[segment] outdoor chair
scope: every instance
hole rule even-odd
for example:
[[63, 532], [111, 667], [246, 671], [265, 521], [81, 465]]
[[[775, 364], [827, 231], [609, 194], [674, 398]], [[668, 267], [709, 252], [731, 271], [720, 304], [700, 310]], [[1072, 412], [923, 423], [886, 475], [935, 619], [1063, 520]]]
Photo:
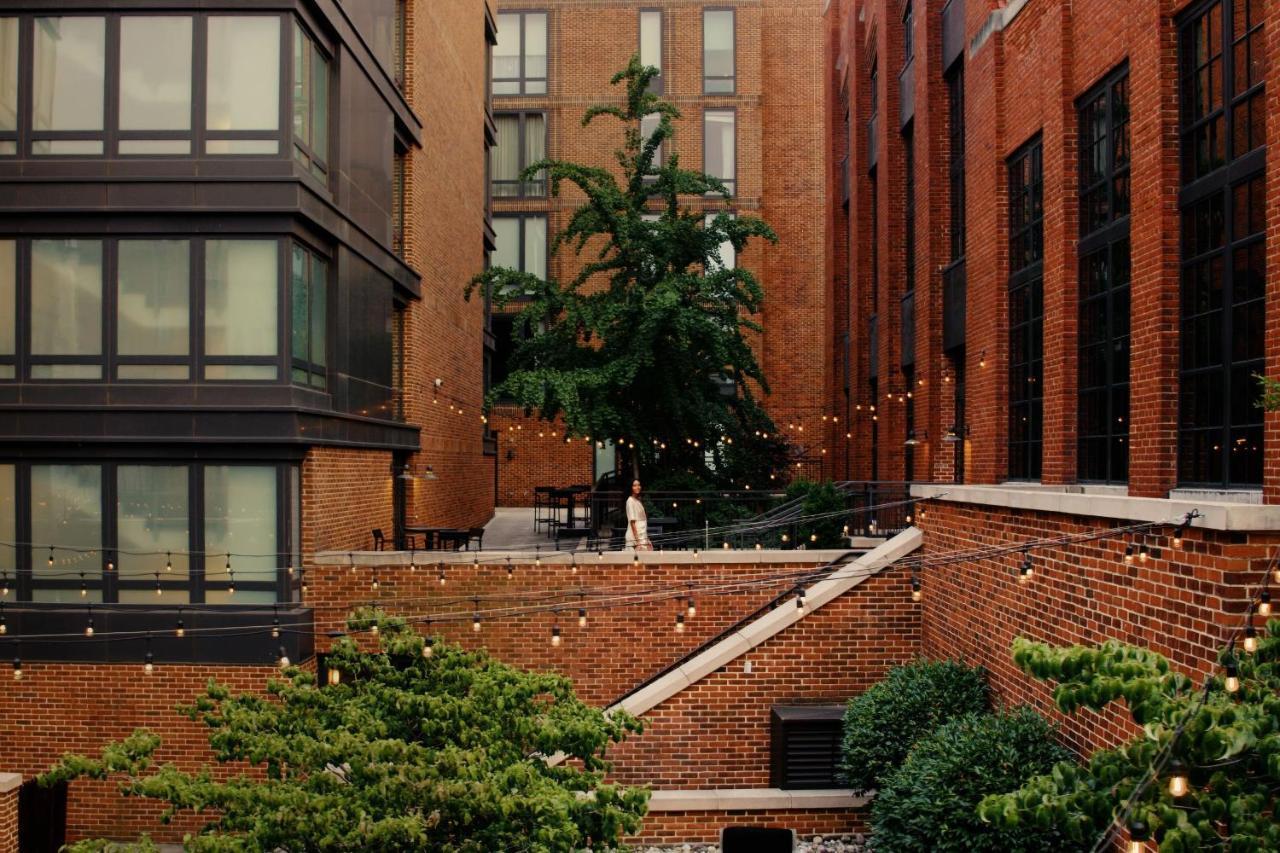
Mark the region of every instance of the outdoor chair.
[[485, 528], [481, 527], [467, 529], [468, 537], [466, 546], [466, 550], [470, 550], [471, 543], [474, 542], [476, 546], [476, 550], [483, 550], [483, 540], [485, 532]]
[[385, 548], [385, 539], [383, 531], [380, 529], [373, 529], [371, 532], [373, 540], [373, 550], [378, 551], [383, 551]]

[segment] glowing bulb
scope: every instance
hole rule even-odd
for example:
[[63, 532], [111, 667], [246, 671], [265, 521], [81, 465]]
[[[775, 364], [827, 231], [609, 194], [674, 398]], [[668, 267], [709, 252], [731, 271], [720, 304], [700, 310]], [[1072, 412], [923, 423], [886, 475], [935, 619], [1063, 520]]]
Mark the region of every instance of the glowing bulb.
[[422, 656], [425, 658], [431, 658], [433, 655], [433, 649], [434, 641], [432, 637], [428, 637], [424, 640], [424, 644], [422, 652]]
[[922, 600], [922, 591], [921, 582], [918, 577], [912, 577], [911, 587], [912, 591], [911, 596], [913, 602], [918, 602]]
[[561, 635], [559, 626], [553, 626], [551, 634], [551, 645], [558, 648], [561, 644]]
[[697, 610], [694, 599], [691, 595], [687, 601], [687, 614], [690, 618], [696, 616]]
[[478, 633], [481, 629], [481, 618], [478, 613], [473, 616], [472, 631]]
[[439, 572], [438, 579], [439, 585], [442, 586], [446, 585], [447, 580], [446, 575], [442, 568]]
[[674, 629], [676, 633], [683, 633], [685, 629], [685, 617], [683, 613], [677, 613], [675, 625]]
[[371, 634], [374, 636], [378, 636], [380, 632], [379, 624], [375, 621], [371, 626]]
[[1249, 653], [1254, 653], [1257, 649], [1257, 637], [1256, 630], [1252, 624], [1246, 626], [1243, 644], [1244, 650]]
[[271, 636], [274, 638], [278, 638], [280, 635], [280, 624], [278, 618], [272, 620], [273, 622], [271, 632]]
[[1128, 847], [1129, 853], [1142, 853], [1145, 849], [1145, 843], [1149, 837], [1149, 832], [1147, 827], [1143, 822], [1135, 821], [1129, 825], [1128, 829], [1130, 841]]
[[578, 613], [578, 623], [579, 627], [586, 627], [587, 623], [587, 613], [585, 608], [579, 608]]
[[166, 564], [165, 569], [166, 572], [172, 572], [172, 565], [171, 558], [169, 554], [167, 554]]
[[1171, 774], [1168, 785], [1169, 792], [1172, 797], [1177, 798], [1184, 796], [1188, 793], [1189, 785], [1185, 765], [1180, 761], [1175, 759], [1170, 765]]
[[22, 663], [20, 657], [15, 657], [12, 664], [13, 672], [13, 678], [16, 682], [22, 680], [23, 676]]
[[1177, 549], [1181, 549], [1183, 545], [1184, 526], [1180, 524], [1175, 530], [1172, 542], [1173, 547]]
[[335, 686], [341, 683], [341, 672], [337, 667], [333, 667], [328, 670], [327, 681], [330, 686]]
[[181, 638], [185, 636], [185, 626], [182, 619], [178, 618], [175, 630], [175, 636]]
[[1264, 589], [1260, 594], [1257, 609], [1258, 614], [1262, 616], [1270, 616], [1272, 612], [1271, 596], [1269, 590]]
[[1134, 547], [1132, 544], [1128, 544], [1124, 552], [1123, 561], [1126, 565], [1132, 565], [1134, 558]]
[[84, 632], [86, 637], [94, 637], [94, 626], [92, 618], [90, 617], [87, 624]]
[[287, 669], [290, 665], [290, 660], [287, 655], [285, 648], [282, 645], [279, 649], [279, 657], [278, 664], [280, 669]]
[[1226, 674], [1225, 683], [1225, 688], [1228, 693], [1237, 693], [1240, 687], [1240, 682], [1238, 674], [1238, 670], [1234, 662], [1226, 665], [1225, 670]]
[[154, 672], [154, 659], [152, 651], [147, 651], [144, 660], [144, 672], [149, 675]]
[[1144, 543], [1139, 549], [1138, 556], [1139, 562], [1144, 564], [1147, 563], [1149, 556], [1149, 552], [1147, 547]]

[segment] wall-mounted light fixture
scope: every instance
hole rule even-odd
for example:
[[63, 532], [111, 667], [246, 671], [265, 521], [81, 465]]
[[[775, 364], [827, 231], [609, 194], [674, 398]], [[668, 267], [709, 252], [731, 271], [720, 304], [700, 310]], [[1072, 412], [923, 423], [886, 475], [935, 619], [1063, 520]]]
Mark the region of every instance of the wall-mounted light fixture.
[[927, 440], [928, 436], [927, 430], [924, 431], [921, 437], [917, 437], [915, 430], [909, 430], [906, 439], [904, 442], [904, 446], [909, 447], [914, 447], [920, 445], [923, 440]]
[[969, 428], [967, 424], [959, 427], [955, 425], [949, 426], [942, 438], [943, 442], [953, 443], [961, 441], [969, 436]]

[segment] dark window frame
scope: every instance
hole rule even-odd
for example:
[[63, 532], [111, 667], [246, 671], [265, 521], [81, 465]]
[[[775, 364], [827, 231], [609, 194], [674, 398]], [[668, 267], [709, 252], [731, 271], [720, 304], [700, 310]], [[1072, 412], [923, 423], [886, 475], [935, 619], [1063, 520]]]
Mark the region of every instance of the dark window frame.
[[[1252, 374], [1265, 371], [1265, 332], [1260, 323], [1266, 311], [1265, 136], [1252, 146], [1250, 133], [1239, 146], [1236, 131], [1239, 112], [1249, 121], [1252, 107], [1266, 98], [1262, 78], [1240, 89], [1236, 75], [1249, 73], [1235, 59], [1263, 41], [1261, 15], [1251, 19], [1248, 13], [1259, 6], [1244, 0], [1207, 0], [1188, 9], [1177, 21], [1183, 187], [1179, 199], [1182, 236], [1180, 323], [1178, 482], [1184, 486], [1220, 488], [1256, 488], [1262, 484], [1265, 435], [1262, 412], [1256, 406], [1257, 389]], [[1203, 22], [1216, 20], [1219, 30], [1205, 44], [1219, 52], [1204, 62], [1193, 50]], [[1216, 132], [1220, 159], [1197, 160], [1199, 140], [1207, 138], [1211, 155]], [[1211, 70], [1207, 89], [1198, 88], [1199, 74], [1217, 60], [1216, 83]], [[1207, 96], [1212, 109], [1199, 110], [1196, 96]], [[1234, 32], [1239, 18], [1247, 25], [1245, 33]]]
[[[1130, 286], [1129, 145], [1128, 66], [1125, 62], [1077, 100], [1079, 147], [1079, 196], [1081, 237], [1078, 246], [1078, 288], [1077, 479], [1083, 482], [1123, 483], [1128, 481], [1130, 366]], [[1102, 288], [1089, 292], [1087, 284], [1093, 281], [1104, 281]]]
[[[549, 11], [542, 9], [501, 9], [496, 18], [511, 15], [519, 19], [520, 39], [519, 63], [520, 73], [516, 78], [500, 78], [493, 74], [493, 67], [491, 62], [488, 76], [492, 84], [516, 83], [518, 91], [509, 93], [492, 92], [491, 97], [545, 97], [549, 95], [549, 86], [552, 50], [551, 45], [552, 34], [550, 24], [551, 19]], [[533, 77], [528, 75], [526, 67], [528, 55], [526, 41], [527, 32], [526, 18], [540, 15], [545, 19], [546, 45], [546, 77]], [[529, 91], [529, 83], [543, 83], [541, 92]]]
[[[518, 236], [518, 248], [519, 270], [525, 273], [527, 264], [526, 249], [526, 237], [527, 221], [531, 219], [542, 219], [546, 224], [546, 243], [547, 251], [543, 254], [549, 267], [550, 263], [549, 249], [551, 240], [550, 229], [550, 218], [548, 212], [539, 211], [535, 212], [503, 212], [494, 216], [495, 221], [502, 219], [513, 219], [519, 221]], [[486, 269], [490, 265], [489, 257], [491, 253], [486, 253]], [[528, 297], [519, 296], [514, 298], [520, 300]], [[546, 274], [551, 273], [548, 267]]]
[[914, 57], [913, 9], [913, 0], [906, 0], [902, 17], [903, 33], [903, 67], [909, 65]]
[[904, 293], [909, 294], [913, 293], [915, 288], [916, 246], [915, 226], [916, 222], [916, 170], [913, 122], [909, 122], [902, 132], [902, 140], [904, 153], [903, 170], [904, 194]]
[[[110, 458], [14, 457], [0, 457], [0, 465], [15, 466], [15, 521], [18, 541], [30, 543], [13, 549], [15, 573], [6, 577], [13, 582], [10, 604], [31, 603], [34, 589], [78, 590], [82, 583], [88, 590], [102, 593], [102, 605], [116, 604], [120, 590], [188, 590], [190, 600], [185, 604], [159, 603], [161, 609], [188, 606], [235, 608], [239, 604], [205, 604], [206, 592], [229, 590], [230, 580], [205, 574], [205, 557], [221, 557], [224, 552], [205, 552], [204, 472], [207, 467], [239, 467], [274, 468], [276, 480], [276, 539], [280, 558], [273, 581], [236, 581], [237, 591], [274, 593], [276, 603], [300, 602], [301, 572], [288, 573], [289, 566], [300, 566], [300, 543], [295, 542], [291, 521], [302, 500], [293, 482], [300, 463], [263, 459], [177, 459], [147, 456]], [[188, 577], [181, 580], [165, 580], [164, 573], [136, 573], [120, 563], [119, 546], [119, 468], [123, 466], [186, 467], [187, 477]], [[32, 570], [36, 560], [47, 559], [49, 543], [32, 542], [31, 492], [31, 468], [48, 465], [93, 466], [100, 470], [99, 516], [101, 521], [100, 578], [81, 578], [77, 573], [55, 578], [38, 578]], [[66, 609], [86, 609], [90, 602], [49, 605]]]
[[[332, 152], [333, 121], [334, 61], [328, 46], [318, 39], [301, 19], [295, 17], [293, 22], [290, 58], [295, 59], [299, 46], [296, 41], [300, 36], [306, 43], [302, 49], [310, 48], [310, 59], [307, 67], [315, 74], [315, 65], [317, 58], [323, 61], [323, 74], [326, 79], [325, 100], [325, 125], [323, 129], [327, 151]], [[310, 142], [298, 136], [291, 120], [290, 125], [294, 159], [305, 167], [310, 174], [322, 182], [327, 182], [329, 173], [329, 156], [321, 157]], [[308, 128], [314, 131], [315, 101], [313, 78], [312, 85], [312, 99], [309, 103], [307, 113]], [[294, 91], [298, 83], [294, 76], [297, 67], [291, 62], [290, 93]], [[290, 98], [290, 114], [292, 120], [298, 105]]]
[[[518, 177], [532, 163], [526, 161], [528, 122], [529, 116], [540, 116], [543, 121], [543, 159], [547, 158], [549, 139], [549, 117], [546, 110], [536, 109], [527, 110], [500, 110], [494, 113], [495, 123], [502, 118], [516, 117], [518, 125]], [[544, 169], [541, 178], [529, 181], [514, 179], [500, 179], [492, 177], [491, 171], [489, 185], [492, 198], [499, 199], [543, 198], [547, 197], [547, 175]], [[513, 194], [498, 193], [497, 188], [513, 186], [517, 191]], [[496, 143], [489, 151], [497, 150]], [[492, 152], [487, 159], [491, 162]]]
[[950, 224], [949, 244], [951, 263], [962, 261], [965, 255], [966, 216], [965, 199], [965, 125], [964, 102], [964, 64], [961, 58], [944, 76], [948, 97], [948, 172]]
[[1043, 456], [1043, 141], [1039, 132], [1006, 160], [1008, 178], [1009, 280], [1009, 384], [1008, 475], [1010, 480], [1035, 481], [1041, 478]]
[[[702, 94], [709, 97], [726, 96], [732, 96], [737, 94], [737, 11], [736, 7], [724, 6], [708, 6], [702, 8], [701, 21], [702, 30], [701, 43]], [[732, 76], [727, 77], [720, 75], [708, 75], [706, 69], [707, 45], [706, 36], [707, 30], [706, 26], [707, 14], [713, 12], [730, 13], [731, 40], [733, 55]], [[723, 81], [727, 79], [730, 83], [730, 88], [726, 91], [712, 91], [708, 86], [708, 81]]]
[[[706, 169], [708, 148], [707, 119], [708, 115], [714, 113], [728, 114], [732, 116], [733, 142], [733, 175], [729, 178], [720, 178], [725, 185], [731, 196], [737, 196], [737, 170], [739, 159], [739, 139], [736, 107], [718, 107], [707, 107], [703, 108], [702, 135], [702, 153], [703, 157], [702, 166], [705, 173]], [[716, 195], [713, 191], [708, 195]]]
[[[296, 236], [276, 234], [229, 233], [75, 234], [38, 232], [27, 235], [0, 235], [0, 239], [15, 241], [16, 289], [15, 355], [0, 357], [0, 364], [14, 364], [14, 379], [0, 378], [0, 387], [17, 383], [63, 385], [87, 384], [96, 385], [290, 385], [292, 328], [292, 245], [300, 245], [325, 262], [330, 270], [327, 306], [333, 306], [333, 278], [336, 270], [332, 255], [317, 246], [300, 242]], [[61, 355], [37, 355], [30, 352], [32, 313], [31, 299], [32, 245], [37, 240], [77, 239], [102, 243], [102, 348], [97, 356]], [[276, 245], [277, 305], [276, 356], [241, 356], [211, 355], [205, 352], [205, 315], [207, 275], [207, 244], [210, 240], [268, 242]], [[187, 355], [120, 355], [118, 351], [119, 242], [185, 241], [189, 248], [189, 345]], [[52, 379], [31, 377], [31, 366], [48, 364], [94, 364], [102, 367], [99, 379]], [[120, 365], [150, 365], [188, 366], [188, 379], [119, 379]], [[275, 366], [275, 379], [204, 379], [206, 366]], [[325, 324], [327, 347], [333, 347], [334, 312], [328, 310]], [[326, 363], [332, 365], [332, 353], [326, 353]]]
[[[46, 10], [0, 15], [18, 20], [18, 103], [17, 130], [0, 133], [0, 142], [14, 142], [15, 154], [0, 153], [0, 159], [28, 159], [48, 161], [91, 159], [150, 160], [192, 160], [280, 159], [294, 157], [293, 114], [293, 40], [296, 26], [302, 28], [318, 52], [329, 62], [328, 121], [329, 158], [321, 160], [326, 172], [316, 177], [324, 184], [334, 149], [334, 128], [338, 125], [337, 72], [332, 45], [315, 35], [315, 30], [303, 16], [289, 12], [225, 9], [210, 11], [159, 8], [122, 11]], [[276, 131], [252, 130], [212, 130], [207, 125], [208, 21], [216, 17], [267, 17], [279, 20], [278, 114]], [[121, 20], [126, 17], [168, 17], [192, 20], [190, 127], [185, 130], [124, 130], [119, 127]], [[104, 48], [103, 129], [99, 131], [35, 131], [33, 114], [34, 58], [34, 19], [47, 17], [101, 18], [105, 23]], [[102, 141], [101, 153], [34, 154], [35, 141]], [[189, 142], [188, 153], [121, 153], [120, 142], [133, 140]], [[208, 142], [275, 141], [276, 153], [207, 153]]]
[[[333, 304], [333, 265], [328, 256], [319, 253], [300, 241], [294, 240], [289, 243], [290, 253], [289, 280], [290, 313], [289, 322], [290, 332], [289, 365], [292, 384], [324, 391], [328, 386], [328, 365], [333, 362], [328, 352], [332, 340], [329, 306]], [[293, 308], [299, 297], [296, 281], [294, 264], [299, 254], [305, 257], [308, 267], [306, 276], [308, 323], [306, 331], [307, 357], [301, 358], [294, 352], [293, 346], [298, 330], [293, 321]], [[314, 331], [315, 325], [314, 309], [316, 304], [315, 293], [317, 289], [323, 290], [324, 299], [323, 315], [320, 320], [324, 328], [324, 352], [317, 353]], [[316, 264], [320, 265], [321, 280], [317, 282]], [[323, 363], [316, 360], [316, 355], [323, 356]]]
[[666, 17], [664, 9], [657, 7], [639, 7], [637, 11], [637, 56], [643, 56], [643, 18], [645, 14], [657, 14], [659, 22], [659, 40], [658, 51], [660, 64], [658, 68], [659, 73], [650, 82], [649, 91], [658, 94], [663, 94], [665, 86], [667, 59]]

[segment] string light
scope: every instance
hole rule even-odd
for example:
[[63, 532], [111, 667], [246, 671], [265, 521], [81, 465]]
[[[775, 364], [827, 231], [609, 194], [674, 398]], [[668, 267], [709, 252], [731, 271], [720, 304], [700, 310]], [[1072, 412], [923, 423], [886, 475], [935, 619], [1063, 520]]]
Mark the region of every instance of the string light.
[[156, 574], [155, 593], [157, 597], [162, 596], [163, 592], [160, 580], [160, 576], [158, 572]]
[[513, 579], [514, 569], [512, 565], [510, 555], [506, 559], [507, 566], [506, 567], [506, 572], [508, 580]]
[[1145, 564], [1147, 563], [1149, 556], [1148, 546], [1144, 543], [1139, 547], [1138, 556], [1139, 563]]
[[416, 551], [412, 550], [411, 551], [410, 567], [409, 565], [410, 572], [416, 572], [417, 567], [416, 564]]
[[911, 587], [912, 591], [911, 596], [913, 602], [920, 602], [922, 599], [921, 579], [917, 576], [913, 576], [911, 582]]
[[179, 638], [185, 637], [185, 626], [182, 617], [182, 610], [179, 608], [175, 629], [175, 636]]
[[146, 638], [147, 646], [144, 658], [144, 670], [145, 674], [150, 675], [154, 672], [154, 656], [151, 647], [151, 637], [149, 633]]
[[1128, 826], [1128, 832], [1130, 840], [1128, 847], [1128, 853], [1143, 853], [1145, 846], [1145, 842], [1149, 839], [1150, 834], [1146, 824], [1140, 821], [1133, 821]]
[[54, 564], [54, 551], [53, 547], [50, 547], [48, 556], [47, 561], [49, 567], [52, 567]]
[[805, 594], [803, 586], [798, 586], [796, 590], [796, 597], [795, 601], [797, 612], [803, 615], [805, 611], [806, 602], [805, 599]]
[[92, 607], [90, 604], [87, 611], [87, 621], [84, 633], [86, 637], [94, 637], [94, 622], [92, 614]]
[[377, 592], [379, 589], [379, 581], [377, 575], [376, 570], [373, 571], [371, 582], [371, 588], [373, 592]]
[[561, 644], [561, 636], [560, 627], [557, 625], [553, 625], [551, 631], [551, 643], [552, 647], [559, 647]]
[[0, 635], [5, 635], [8, 633], [7, 618], [4, 612], [4, 606], [3, 602], [0, 602]]
[[7, 597], [10, 590], [10, 583], [7, 574], [0, 578], [0, 597]]
[[1024, 552], [1024, 559], [1020, 567], [1019, 582], [1025, 583], [1033, 576], [1033, 566], [1031, 556], [1029, 551]]
[[278, 667], [283, 670], [288, 668], [291, 663], [285, 648], [282, 644], [278, 650]]
[[115, 564], [111, 557], [110, 552], [106, 553], [107, 560], [106, 565], [107, 571], [113, 571], [115, 567]]
[[1182, 761], [1175, 758], [1169, 763], [1169, 770], [1171, 774], [1168, 785], [1168, 790], [1170, 795], [1175, 798], [1179, 798], [1186, 795], [1189, 787], [1188, 780], [1186, 773], [1186, 767]]
[[1266, 617], [1270, 616], [1272, 612], [1271, 595], [1269, 590], [1263, 589], [1260, 594], [1257, 607], [1257, 611], [1260, 616]]
[[272, 625], [271, 634], [272, 638], [279, 638], [280, 634], [280, 622], [277, 615], [272, 619]]
[[480, 632], [481, 628], [481, 616], [479, 612], [479, 599], [474, 599], [475, 611], [473, 617], [472, 630], [476, 633]]
[[424, 643], [422, 653], [423, 658], [431, 658], [433, 655], [434, 637], [428, 636], [424, 638]]
[[1183, 545], [1184, 525], [1180, 523], [1176, 528], [1172, 540], [1172, 544], [1175, 549], [1181, 549]]
[[1243, 643], [1243, 648], [1246, 653], [1255, 653], [1257, 649], [1257, 632], [1251, 621], [1245, 628]]
[[12, 662], [13, 678], [14, 681], [21, 681], [23, 677], [23, 673], [22, 662], [20, 656], [15, 655]]
[[80, 584], [79, 593], [80, 597], [83, 598], [87, 597], [87, 592], [88, 592], [86, 583], [84, 579], [84, 574], [80, 573], [81, 580]]
[[1234, 694], [1240, 689], [1240, 684], [1237, 666], [1233, 660], [1225, 665], [1225, 688], [1226, 692]]
[[341, 680], [341, 672], [339, 668], [335, 666], [329, 666], [327, 674], [327, 682], [329, 686], [336, 686], [340, 684]]
[[1132, 543], [1126, 544], [1126, 547], [1123, 556], [1123, 562], [1127, 565], [1132, 565], [1134, 561], [1134, 547]]
[[693, 596], [691, 593], [687, 599], [687, 606], [686, 610], [689, 617], [694, 617], [697, 613], [697, 607]]
[[578, 627], [587, 627], [587, 612], [584, 606], [578, 609]]
[[685, 614], [677, 611], [674, 629], [675, 633], [683, 633], [685, 629]]

